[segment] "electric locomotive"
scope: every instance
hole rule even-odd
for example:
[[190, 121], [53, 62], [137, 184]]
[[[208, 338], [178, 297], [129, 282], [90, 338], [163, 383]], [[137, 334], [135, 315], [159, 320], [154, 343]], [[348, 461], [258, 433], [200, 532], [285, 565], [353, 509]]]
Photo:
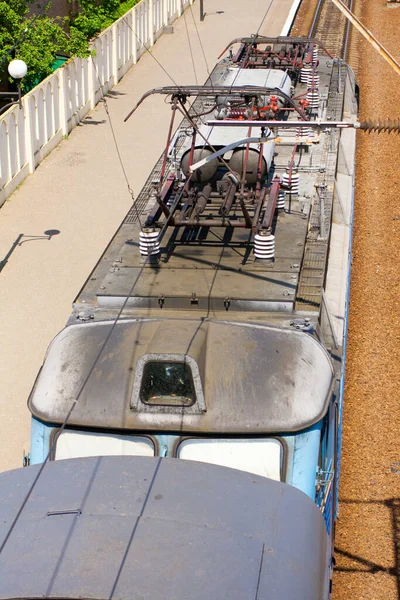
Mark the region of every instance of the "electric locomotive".
[[[339, 470], [352, 222], [355, 131], [329, 127], [329, 121], [356, 121], [356, 81], [350, 67], [330, 56], [314, 39], [253, 37], [234, 40], [204, 86], [174, 86], [150, 90], [134, 109], [151, 94], [165, 95], [171, 105], [171, 121], [165, 149], [137, 199], [74, 302], [72, 314], [65, 329], [52, 341], [28, 402], [32, 415], [30, 464], [38, 465], [50, 456], [49, 472], [59, 484], [92, 473], [95, 488], [114, 486], [109, 501], [119, 503], [117, 489], [123, 490], [117, 512], [123, 529], [130, 514], [141, 520], [116, 587], [122, 599], [133, 575], [142, 597], [161, 598], [165, 580], [178, 598], [186, 588], [192, 597], [202, 597], [202, 586], [209, 585], [209, 596], [222, 586], [224, 597], [248, 597], [249, 589], [258, 589], [258, 597], [328, 598]], [[102, 514], [101, 502], [89, 491], [90, 503], [78, 514]], [[108, 511], [98, 539], [112, 535], [112, 521]], [[137, 508], [129, 508], [128, 496], [143, 488]], [[98, 597], [105, 597], [110, 582], [103, 572]], [[76, 537], [79, 553], [85, 544], [83, 530]], [[152, 564], [161, 568], [153, 581], [149, 575]], [[84, 595], [84, 582], [77, 581], [77, 595]], [[170, 546], [175, 534], [183, 545]], [[250, 538], [255, 542], [251, 550], [245, 547]], [[178, 114], [184, 118], [174, 132]], [[61, 583], [58, 596], [67, 597]], [[173, 567], [176, 579], [167, 575]]]

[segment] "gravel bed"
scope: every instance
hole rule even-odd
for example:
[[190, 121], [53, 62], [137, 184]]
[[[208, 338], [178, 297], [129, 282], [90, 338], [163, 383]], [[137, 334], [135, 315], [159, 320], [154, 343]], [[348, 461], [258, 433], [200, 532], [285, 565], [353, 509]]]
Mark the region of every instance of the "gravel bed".
[[[399, 383], [400, 355], [399, 297], [400, 283], [400, 135], [358, 133], [353, 258], [345, 401], [342, 464], [340, 495], [340, 514], [336, 535], [336, 571], [334, 577], [333, 600], [397, 600], [400, 596], [400, 387]], [[360, 120], [400, 116], [400, 78], [368, 43], [358, 34], [353, 34], [350, 62], [359, 56], [357, 70], [361, 93]], [[388, 7], [384, 0], [358, 0], [355, 9], [362, 22], [399, 62], [400, 60], [400, 7]], [[298, 14], [297, 33], [305, 33], [311, 5], [315, 0], [305, 1]], [[304, 18], [304, 31], [300, 31], [302, 20]]]

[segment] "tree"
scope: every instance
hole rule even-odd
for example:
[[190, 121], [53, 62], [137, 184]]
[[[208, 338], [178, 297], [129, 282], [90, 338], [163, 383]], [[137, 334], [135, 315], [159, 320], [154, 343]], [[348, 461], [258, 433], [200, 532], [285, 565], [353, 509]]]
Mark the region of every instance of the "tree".
[[[24, 60], [28, 67], [28, 72], [21, 84], [23, 89], [29, 89], [51, 74], [57, 53], [83, 57], [90, 55], [89, 42], [94, 36], [111, 24], [140, 0], [79, 0], [79, 12], [70, 18], [50, 18], [46, 13], [46, 9], [41, 15], [41, 7], [46, 6], [46, 0], [42, 0], [36, 16], [29, 0], [0, 0], [0, 78], [2, 73], [7, 77], [6, 66], [14, 57]], [[15, 50], [7, 57], [7, 53], [16, 45]]]
[[[31, 88], [50, 74], [57, 52], [75, 56], [88, 56], [90, 52], [87, 36], [76, 28], [72, 28], [67, 32], [68, 20], [60, 18], [51, 18], [46, 15], [46, 11], [35, 18], [34, 14], [29, 14], [28, 0], [0, 0], [0, 60], [1, 68], [0, 73], [6, 72], [7, 65], [14, 57], [24, 60], [28, 67], [28, 72], [21, 84], [23, 88]], [[7, 53], [16, 45], [12, 53], [7, 57]]]
[[93, 38], [101, 31], [108, 27], [117, 19], [121, 16], [140, 0], [127, 0], [123, 1], [119, 0], [78, 0], [79, 6], [79, 11], [71, 20], [71, 31], [75, 29], [84, 34], [89, 39]]

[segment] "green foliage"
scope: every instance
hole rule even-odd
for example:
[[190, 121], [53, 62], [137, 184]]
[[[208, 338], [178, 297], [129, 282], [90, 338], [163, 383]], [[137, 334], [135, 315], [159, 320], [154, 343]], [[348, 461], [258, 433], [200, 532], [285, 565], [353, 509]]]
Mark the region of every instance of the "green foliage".
[[89, 55], [88, 41], [82, 33], [77, 30], [67, 33], [66, 20], [59, 18], [51, 18], [44, 14], [37, 18], [31, 28], [29, 23], [34, 19], [34, 15], [28, 15], [28, 0], [9, 0], [0, 2], [0, 61], [19, 39], [20, 40], [14, 52], [7, 59], [0, 71], [4, 72], [8, 63], [15, 57], [24, 60], [28, 67], [28, 72], [22, 82], [22, 88], [31, 88], [50, 74], [57, 53], [83, 57]]
[[79, 0], [80, 11], [70, 19], [66, 18], [51, 18], [45, 14], [38, 17], [30, 27], [35, 14], [29, 13], [29, 0], [0, 0], [0, 61], [19, 39], [20, 40], [13, 54], [9, 56], [0, 71], [0, 77], [5, 70], [6, 64], [14, 58], [24, 59], [28, 67], [28, 72], [22, 83], [22, 88], [29, 89], [49, 75], [57, 53], [83, 57], [90, 55], [89, 40], [111, 24], [140, 0]]
[[126, 0], [122, 2], [119, 0], [79, 0], [79, 12], [71, 21], [71, 30], [75, 29], [84, 34], [89, 39], [93, 38], [100, 32], [111, 25], [114, 21], [120, 17], [140, 0]]

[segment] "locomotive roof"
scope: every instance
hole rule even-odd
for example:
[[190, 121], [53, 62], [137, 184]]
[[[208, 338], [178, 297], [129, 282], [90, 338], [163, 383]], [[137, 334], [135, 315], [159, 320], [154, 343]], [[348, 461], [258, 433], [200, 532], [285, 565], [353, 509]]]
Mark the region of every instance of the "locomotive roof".
[[[326, 559], [329, 552], [323, 519], [318, 509], [306, 495], [291, 486], [231, 469], [176, 459], [125, 457], [99, 457], [57, 461], [46, 466], [4, 548], [0, 565], [0, 599], [68, 598], [129, 600], [139, 598], [157, 600], [190, 598], [194, 600], [217, 598], [276, 600], [284, 598], [305, 598], [315, 600], [325, 597]], [[2, 510], [0, 525], [1, 544], [38, 471], [39, 465], [0, 474], [0, 499]]]
[[[215, 320], [153, 319], [119, 320], [111, 334], [112, 321], [69, 326], [59, 334], [51, 344], [43, 367], [29, 401], [29, 406], [34, 416], [51, 423], [62, 423], [76, 397], [80, 398], [69, 420], [69, 425], [137, 430], [248, 434], [299, 431], [320, 420], [327, 409], [333, 374], [331, 361], [322, 346], [307, 333], [262, 325]], [[148, 406], [140, 398], [144, 364], [171, 360], [187, 364], [191, 370], [197, 397], [191, 406]], [[99, 352], [110, 334], [100, 357]]]
[[[239, 205], [231, 210], [223, 228], [210, 222], [207, 226], [163, 227], [160, 231], [160, 258], [156, 264], [145, 263], [139, 247], [142, 226], [151, 227], [156, 223], [161, 227], [162, 219], [153, 216], [153, 208], [158, 206], [154, 193], [160, 180], [163, 162], [162, 156], [149, 176], [144, 187], [77, 298], [78, 305], [112, 312], [119, 308], [126, 296], [130, 296], [127, 309], [166, 310], [188, 310], [209, 315], [210, 310], [224, 310], [227, 301], [230, 311], [264, 312], [304, 310], [318, 313], [326, 267], [332, 198], [326, 192], [322, 202], [318, 188], [329, 189], [334, 177], [334, 167], [326, 172], [327, 154], [333, 152], [324, 132], [300, 140], [298, 130], [277, 129], [275, 141], [271, 140], [263, 145], [270, 180], [273, 174], [283, 177], [296, 147], [295, 164], [300, 170], [300, 195], [286, 195], [286, 210], [277, 211], [274, 217], [275, 255], [273, 261], [257, 260], [253, 252], [253, 235], [250, 229], [230, 226], [243, 218]], [[210, 81], [208, 96], [198, 98], [193, 105], [194, 114], [205, 114], [196, 121], [203, 136], [196, 135], [201, 146], [209, 136], [215, 148], [247, 136], [248, 128], [244, 120], [242, 129], [207, 125], [215, 98], [212, 89], [234, 91], [239, 81], [264, 84], [265, 93], [288, 87], [290, 78], [281, 69], [240, 69], [221, 62], [213, 71]], [[169, 148], [166, 172], [169, 176], [168, 201], [172, 205], [176, 198], [176, 166], [191, 143], [192, 127], [186, 118], [179, 126]], [[328, 91], [335, 66], [321, 61], [319, 67], [320, 87]], [[217, 221], [221, 199], [213, 189], [205, 214]], [[329, 104], [328, 119], [341, 118], [342, 110], [332, 111]], [[261, 128], [254, 126], [250, 135], [261, 136]], [[296, 111], [291, 111], [288, 120], [300, 118]], [[306, 92], [306, 87], [298, 82], [298, 94]], [[325, 211], [325, 220], [320, 218], [321, 205]], [[336, 165], [336, 151], [329, 165]]]

